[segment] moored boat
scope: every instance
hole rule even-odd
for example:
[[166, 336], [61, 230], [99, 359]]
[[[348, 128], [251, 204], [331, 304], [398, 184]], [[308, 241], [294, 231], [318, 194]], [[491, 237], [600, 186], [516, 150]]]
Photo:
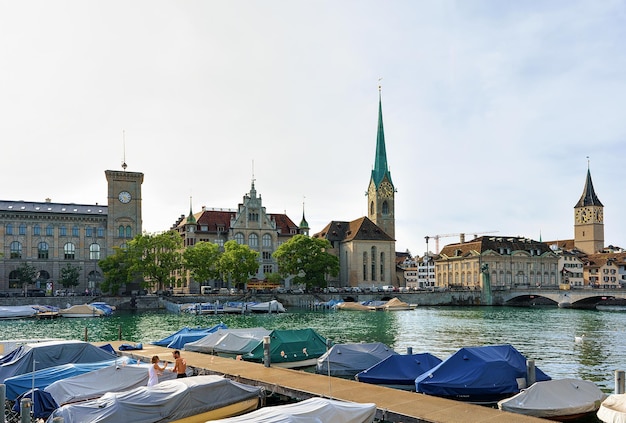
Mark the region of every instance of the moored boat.
[[271, 301], [252, 304], [247, 305], [248, 310], [254, 313], [269, 313], [284, 312], [286, 311], [282, 303], [276, 300], [271, 300]]
[[321, 422], [362, 423], [370, 423], [374, 421], [377, 406], [373, 403], [361, 403], [347, 402], [330, 399], [314, 397], [297, 403], [267, 407], [262, 408], [240, 416], [211, 421], [214, 423], [276, 423]]
[[32, 306], [28, 305], [29, 306], [0, 306], [0, 319], [19, 319], [35, 317], [38, 311]]
[[[509, 344], [502, 345], [471, 347], [461, 348], [434, 368], [415, 378], [416, 392], [456, 400], [480, 404], [494, 404], [501, 400], [512, 396], [518, 393], [527, 386], [527, 358]], [[539, 369], [535, 367], [535, 381], [542, 381], [552, 379]]]
[[398, 353], [383, 343], [346, 343], [344, 344], [335, 344], [324, 354], [317, 359], [316, 370], [317, 373], [333, 376], [352, 378], [358, 373], [369, 368], [390, 356]]
[[221, 328], [214, 332], [207, 335], [196, 341], [185, 344], [184, 350], [189, 351], [198, 352], [211, 354], [234, 358], [239, 355], [247, 354], [255, 348], [258, 344], [262, 342], [264, 336], [268, 336], [272, 331], [261, 327], [256, 327], [252, 328], [237, 328], [235, 329]]
[[505, 411], [558, 421], [564, 421], [582, 418], [597, 411], [606, 396], [595, 383], [583, 380], [567, 378], [537, 382], [513, 396], [498, 402], [498, 408]]
[[184, 348], [186, 344], [197, 341], [212, 333], [213, 333], [220, 329], [227, 329], [227, 325], [221, 322], [219, 324], [206, 328], [199, 327], [195, 328], [184, 327], [178, 331], [160, 340], [151, 342], [151, 344], [176, 349], [180, 349]]
[[[317, 359], [327, 351], [327, 340], [312, 329], [307, 329], [285, 330], [274, 330], [268, 335], [270, 340], [269, 353], [269, 358], [272, 366], [288, 368], [296, 368], [316, 365]], [[264, 359], [264, 345], [262, 340], [248, 353], [242, 355], [242, 360], [262, 363]]]
[[395, 354], [389, 356], [373, 366], [358, 373], [355, 377], [356, 381], [367, 383], [398, 389], [413, 391], [415, 390], [415, 379], [420, 375], [438, 365], [442, 360], [435, 356], [429, 353], [420, 353], [407, 355]]
[[71, 318], [81, 318], [102, 317], [107, 314], [101, 309], [95, 306], [87, 304], [83, 304], [81, 305], [74, 305], [64, 309], [60, 309], [59, 313], [62, 317]]
[[415, 304], [410, 304], [400, 300], [398, 298], [394, 298], [383, 304], [380, 308], [384, 311], [398, 311], [413, 310], [418, 306]]
[[622, 423], [626, 422], [626, 394], [611, 394], [601, 403], [596, 415], [603, 423]]
[[108, 392], [98, 399], [77, 403], [64, 405], [53, 412], [49, 418], [51, 420], [60, 416], [67, 422], [93, 423], [148, 422], [174, 422], [197, 423], [239, 415], [257, 409], [262, 398], [262, 388], [245, 385], [216, 375], [206, 375], [165, 381], [151, 387], [141, 387], [121, 392]]

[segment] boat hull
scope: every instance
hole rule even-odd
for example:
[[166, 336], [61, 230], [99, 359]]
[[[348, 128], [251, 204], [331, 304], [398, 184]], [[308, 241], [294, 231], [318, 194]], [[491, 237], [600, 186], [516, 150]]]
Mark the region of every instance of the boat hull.
[[254, 398], [209, 411], [205, 413], [200, 414], [173, 421], [172, 423], [203, 423], [208, 421], [236, 416], [256, 410], [259, 405], [258, 399]]

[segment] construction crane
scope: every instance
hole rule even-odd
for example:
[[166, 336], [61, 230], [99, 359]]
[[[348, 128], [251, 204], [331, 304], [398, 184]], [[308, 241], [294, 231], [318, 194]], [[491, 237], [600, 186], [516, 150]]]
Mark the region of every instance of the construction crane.
[[465, 241], [465, 235], [468, 234], [473, 235], [475, 238], [481, 235], [500, 232], [496, 230], [492, 231], [487, 231], [475, 232], [463, 233], [443, 234], [439, 234], [432, 236], [425, 236], [428, 251], [428, 243], [429, 239], [434, 239], [436, 246], [436, 254], [440, 253], [439, 252], [439, 241], [441, 238], [454, 237], [458, 236], [461, 243]]

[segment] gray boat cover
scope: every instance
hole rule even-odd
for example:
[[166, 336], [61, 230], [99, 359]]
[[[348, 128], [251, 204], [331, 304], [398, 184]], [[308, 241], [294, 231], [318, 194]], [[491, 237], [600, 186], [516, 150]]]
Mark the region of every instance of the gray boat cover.
[[29, 372], [69, 363], [91, 363], [115, 359], [116, 355], [110, 353], [87, 342], [72, 340], [64, 340], [35, 343], [22, 345], [7, 355], [0, 359], [0, 381], [4, 382], [4, 379]]
[[372, 423], [376, 413], [376, 405], [372, 403], [355, 403], [315, 397], [298, 403], [262, 408], [244, 415], [211, 421], [215, 423], [311, 423], [317, 422], [342, 423]]
[[329, 349], [325, 354], [318, 358], [316, 368], [316, 372], [321, 374], [335, 376], [347, 377], [352, 378], [358, 373], [373, 366], [391, 355], [397, 354], [394, 350], [382, 343], [347, 343], [345, 344], [336, 344]]
[[[68, 403], [81, 401], [98, 398], [108, 392], [119, 392], [129, 390], [147, 385], [149, 376], [147, 371], [153, 364], [145, 363], [139, 364], [120, 364], [112, 365], [90, 372], [56, 381], [46, 387], [45, 391], [51, 394], [57, 404], [62, 405]], [[175, 379], [177, 374], [167, 370], [161, 375], [159, 375], [159, 382]]]
[[595, 412], [606, 396], [594, 382], [577, 379], [568, 378], [536, 382], [528, 388], [511, 397], [498, 402], [498, 407], [502, 410], [535, 417], [546, 418], [564, 417]]
[[262, 327], [255, 327], [253, 328], [229, 329], [220, 329], [196, 341], [185, 344], [184, 349], [190, 351], [214, 354], [236, 355], [249, 353], [262, 341], [264, 336], [267, 336], [272, 332]]
[[151, 387], [140, 387], [126, 392], [108, 392], [99, 399], [62, 406], [53, 412], [47, 421], [51, 422], [56, 417], [62, 417], [65, 422], [86, 423], [120, 423], [124, 422], [141, 423], [168, 422], [192, 416], [254, 398], [261, 398], [262, 388], [241, 384], [219, 376], [207, 375], [165, 381]]

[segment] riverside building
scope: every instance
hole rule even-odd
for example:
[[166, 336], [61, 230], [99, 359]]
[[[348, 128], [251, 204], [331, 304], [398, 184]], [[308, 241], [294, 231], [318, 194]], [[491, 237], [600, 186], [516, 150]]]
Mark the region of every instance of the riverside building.
[[[57, 203], [48, 198], [43, 201], [12, 201], [0, 200], [0, 241], [2, 248], [0, 259], [0, 293], [23, 296], [32, 290], [46, 290], [49, 295], [61, 287], [58, 283], [63, 268], [72, 267], [79, 269], [79, 284], [75, 289], [79, 292], [97, 292], [104, 275], [98, 266], [98, 261], [113, 253], [113, 247], [123, 247], [126, 242], [142, 232], [142, 200], [141, 187], [144, 177], [143, 173], [126, 171], [126, 164], [122, 164], [123, 171], [106, 170], [107, 188], [107, 202], [102, 204]], [[18, 268], [24, 263], [36, 269], [36, 280], [29, 286], [22, 286], [18, 278]]]

